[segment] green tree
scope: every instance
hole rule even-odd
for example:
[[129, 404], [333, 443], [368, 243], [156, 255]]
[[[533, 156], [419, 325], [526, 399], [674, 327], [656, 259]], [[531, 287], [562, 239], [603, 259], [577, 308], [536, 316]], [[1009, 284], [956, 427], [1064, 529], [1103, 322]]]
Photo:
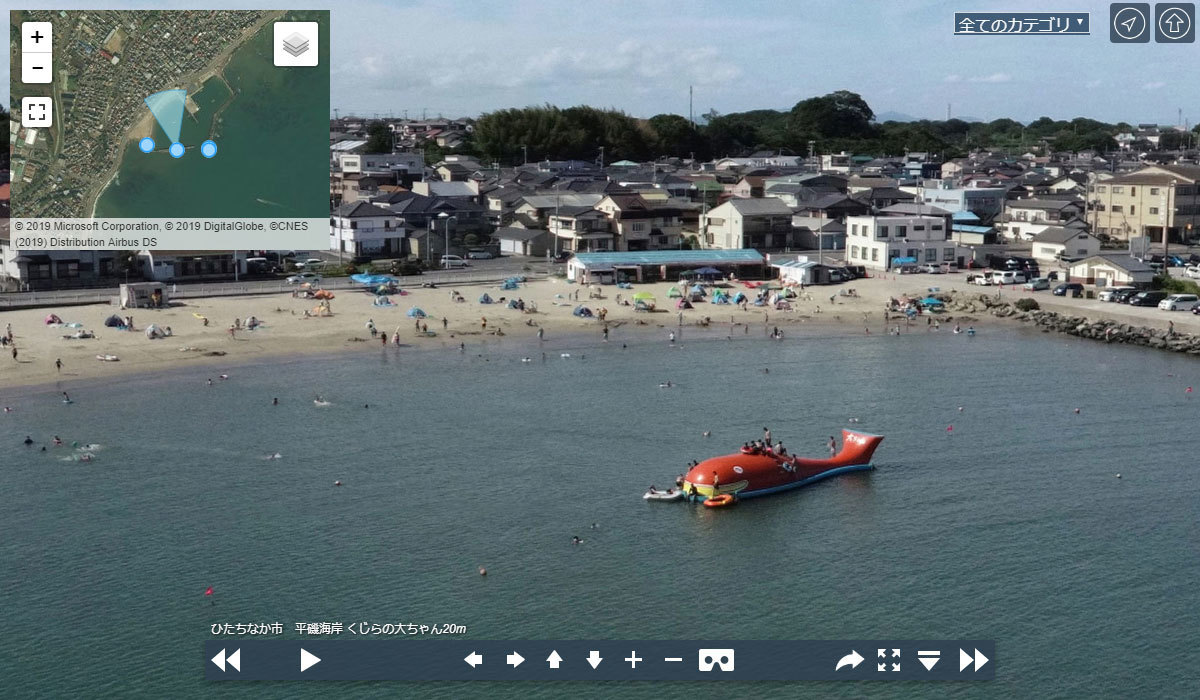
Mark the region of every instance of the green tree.
[[686, 157], [693, 153], [699, 158], [708, 158], [708, 144], [699, 131], [683, 116], [672, 114], [659, 114], [650, 118], [647, 123], [652, 135], [652, 144], [656, 155], [665, 155], [679, 157]]
[[392, 133], [386, 124], [382, 122], [374, 122], [368, 128], [368, 140], [365, 148], [365, 152], [370, 153], [391, 153], [393, 148], [393, 137]]
[[846, 90], [841, 90], [819, 97], [810, 98], [799, 102], [791, 109], [792, 129], [794, 133], [812, 132], [826, 138], [865, 137], [871, 135], [871, 123], [874, 118], [874, 113], [860, 95]]

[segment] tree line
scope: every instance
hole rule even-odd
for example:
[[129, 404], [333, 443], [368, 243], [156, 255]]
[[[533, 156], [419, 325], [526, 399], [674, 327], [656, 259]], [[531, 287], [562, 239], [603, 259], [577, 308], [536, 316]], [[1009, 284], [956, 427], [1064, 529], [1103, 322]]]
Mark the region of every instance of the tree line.
[[[602, 147], [606, 163], [627, 159], [640, 162], [666, 156], [707, 160], [767, 150], [794, 155], [808, 155], [810, 144], [817, 154], [842, 151], [881, 156], [899, 156], [910, 151], [931, 152], [944, 159], [961, 156], [975, 148], [996, 146], [1012, 150], [1031, 149], [1045, 142], [1055, 151], [1116, 150], [1115, 134], [1134, 130], [1130, 123], [1107, 123], [1083, 117], [1063, 121], [1042, 117], [1026, 125], [1006, 117], [988, 122], [969, 122], [960, 119], [876, 122], [874, 112], [859, 94], [843, 90], [799, 101], [789, 110], [758, 110], [725, 114], [709, 111], [698, 125], [678, 114], [661, 114], [642, 120], [619, 111], [585, 106], [562, 108], [550, 105], [502, 109], [479, 116], [467, 144], [453, 152], [468, 153], [506, 164], [547, 159], [597, 160]], [[1170, 132], [1163, 134], [1159, 148], [1179, 148], [1189, 136]]]

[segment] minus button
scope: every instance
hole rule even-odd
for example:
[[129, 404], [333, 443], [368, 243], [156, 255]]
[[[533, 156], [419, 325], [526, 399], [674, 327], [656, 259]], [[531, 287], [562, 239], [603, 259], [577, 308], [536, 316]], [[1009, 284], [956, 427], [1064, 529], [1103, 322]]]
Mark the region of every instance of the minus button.
[[682, 657], [667, 657], [663, 659], [666, 662], [681, 662], [683, 661]]

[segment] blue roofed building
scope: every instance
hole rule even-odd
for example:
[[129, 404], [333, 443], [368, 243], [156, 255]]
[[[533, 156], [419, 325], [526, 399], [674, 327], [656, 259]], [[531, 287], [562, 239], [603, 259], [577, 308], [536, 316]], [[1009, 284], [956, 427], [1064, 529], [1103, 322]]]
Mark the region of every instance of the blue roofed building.
[[707, 250], [682, 249], [617, 252], [577, 253], [567, 264], [567, 281], [582, 284], [609, 284], [621, 281], [640, 282], [671, 281], [678, 280], [681, 273], [706, 267], [716, 269], [722, 275], [748, 279], [762, 279], [766, 270], [766, 260], [762, 254], [752, 249]]

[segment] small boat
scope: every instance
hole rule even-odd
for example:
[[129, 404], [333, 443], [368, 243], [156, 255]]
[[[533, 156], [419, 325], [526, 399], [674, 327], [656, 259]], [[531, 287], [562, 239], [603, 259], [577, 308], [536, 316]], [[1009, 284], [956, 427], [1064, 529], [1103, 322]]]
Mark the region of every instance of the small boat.
[[106, 354], [104, 355], [96, 355], [96, 359], [100, 361], [107, 362], [112, 362], [119, 361], [119, 357], [115, 355]]
[[673, 489], [669, 489], [665, 491], [648, 491], [643, 495], [643, 499], [649, 501], [674, 501], [682, 499], [684, 495], [682, 490]]
[[732, 505], [736, 499], [730, 494], [719, 494], [719, 495], [708, 498], [703, 501], [703, 505], [710, 508], [725, 507]]
[[323, 400], [319, 399], [315, 399], [313, 402], [315, 406], [320, 407], [326, 407], [331, 405], [330, 402]]

